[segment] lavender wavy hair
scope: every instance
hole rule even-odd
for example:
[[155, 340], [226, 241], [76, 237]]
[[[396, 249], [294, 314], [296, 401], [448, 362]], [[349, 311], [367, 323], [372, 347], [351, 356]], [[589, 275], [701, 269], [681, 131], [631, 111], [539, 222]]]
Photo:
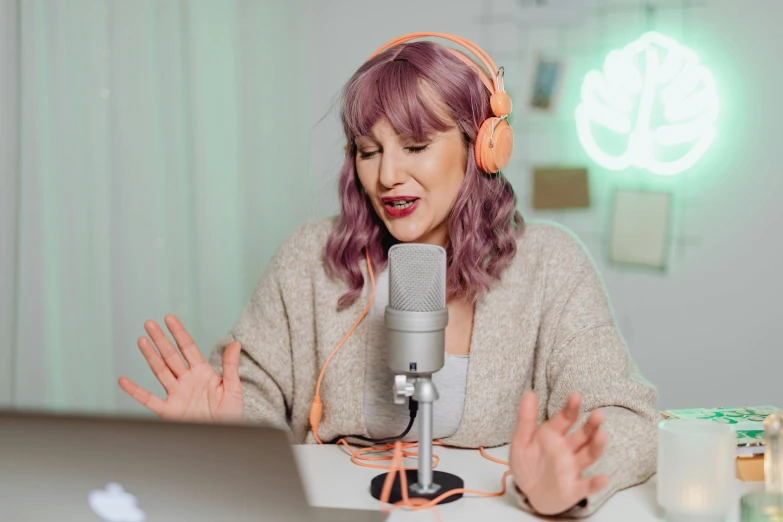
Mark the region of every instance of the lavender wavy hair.
[[[516, 208], [516, 197], [509, 182], [501, 173], [488, 175], [481, 172], [476, 164], [472, 145], [484, 120], [491, 116], [489, 94], [476, 73], [441, 45], [424, 41], [397, 46], [381, 53], [361, 66], [345, 86], [343, 92], [342, 121], [347, 144], [339, 181], [340, 215], [325, 247], [325, 260], [329, 271], [347, 282], [351, 289], [338, 300], [338, 310], [358, 299], [364, 284], [360, 263], [366, 248], [376, 273], [386, 266], [388, 249], [397, 242], [377, 215], [358, 178], [355, 167], [356, 137], [367, 133], [380, 118], [386, 117], [397, 132], [421, 142], [433, 133], [450, 129], [456, 124], [463, 134], [467, 153], [467, 166], [464, 179], [448, 218], [447, 263], [447, 284], [449, 297], [458, 295], [474, 303], [516, 254], [516, 237], [522, 230], [523, 218]], [[436, 114], [431, 102], [427, 102], [420, 86], [423, 81], [449, 111], [450, 120]]]

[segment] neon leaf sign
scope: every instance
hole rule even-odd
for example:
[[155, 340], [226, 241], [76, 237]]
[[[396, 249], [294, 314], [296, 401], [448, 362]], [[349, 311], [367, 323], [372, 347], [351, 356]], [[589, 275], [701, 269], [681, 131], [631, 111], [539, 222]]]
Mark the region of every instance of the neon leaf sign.
[[602, 71], [591, 71], [585, 76], [581, 90], [581, 101], [575, 113], [579, 139], [588, 155], [598, 164], [610, 170], [621, 170], [633, 167], [661, 175], [677, 174], [693, 166], [709, 148], [716, 136], [715, 123], [718, 113], [718, 97], [712, 74], [700, 64], [695, 53], [672, 39], [655, 32], [649, 32], [622, 49], [611, 51], [605, 59]]

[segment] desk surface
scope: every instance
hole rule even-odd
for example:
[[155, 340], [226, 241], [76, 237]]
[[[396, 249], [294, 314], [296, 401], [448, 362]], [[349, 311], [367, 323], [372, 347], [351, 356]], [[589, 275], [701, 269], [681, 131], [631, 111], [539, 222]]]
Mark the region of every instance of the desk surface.
[[[383, 471], [358, 466], [352, 463], [345, 449], [336, 446], [301, 445], [293, 447], [302, 475], [309, 502], [314, 506], [329, 507], [377, 509], [381, 506], [369, 493], [369, 483], [372, 478]], [[656, 502], [655, 475], [647, 483], [616, 493], [590, 520], [594, 522], [657, 522], [664, 520]], [[442, 458], [436, 469], [451, 472], [463, 478], [466, 488], [482, 491], [499, 491], [504, 467], [481, 457], [478, 451], [436, 447], [434, 452]], [[487, 520], [505, 520], [532, 521], [541, 519], [530, 515], [518, 508], [514, 495], [508, 492], [502, 497], [489, 497], [467, 496], [455, 502], [439, 506], [438, 510], [444, 522]], [[388, 522], [428, 520], [437, 520], [429, 510], [413, 512], [395, 509]], [[745, 483], [737, 480], [735, 484], [736, 501], [729, 522], [738, 521], [738, 508], [740, 495], [747, 491], [761, 488], [763, 483]], [[490, 455], [505, 461], [508, 457], [508, 446], [487, 450]], [[410, 460], [407, 465], [415, 466], [416, 460]]]

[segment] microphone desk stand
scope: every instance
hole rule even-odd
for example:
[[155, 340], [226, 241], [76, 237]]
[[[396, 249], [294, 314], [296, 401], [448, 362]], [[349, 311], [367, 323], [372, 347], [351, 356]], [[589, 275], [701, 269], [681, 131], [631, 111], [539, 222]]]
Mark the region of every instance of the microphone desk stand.
[[[459, 477], [450, 473], [433, 470], [432, 462], [433, 432], [433, 404], [439, 396], [430, 374], [414, 376], [397, 375], [395, 379], [395, 403], [404, 403], [405, 397], [411, 397], [419, 403], [418, 469], [406, 471], [409, 498], [420, 498], [432, 500], [451, 490], [464, 488], [464, 481]], [[387, 473], [383, 473], [373, 478], [371, 482], [371, 492], [374, 498], [379, 499]], [[400, 477], [398, 472], [395, 476], [389, 501], [392, 505], [402, 499]], [[440, 504], [452, 502], [462, 497], [462, 493], [456, 493], [441, 500]]]

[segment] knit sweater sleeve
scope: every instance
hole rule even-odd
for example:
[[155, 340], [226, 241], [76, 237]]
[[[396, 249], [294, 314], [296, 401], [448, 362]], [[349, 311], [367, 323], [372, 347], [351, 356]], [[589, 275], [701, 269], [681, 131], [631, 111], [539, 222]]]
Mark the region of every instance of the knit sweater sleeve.
[[228, 344], [236, 340], [241, 344], [239, 371], [244, 401], [244, 417], [246, 421], [272, 425], [288, 431], [287, 411], [293, 395], [292, 355], [287, 315], [278, 279], [279, 271], [274, 257], [232, 330], [220, 341], [211, 354], [210, 364], [220, 373], [223, 355]]
[[[566, 517], [581, 518], [592, 514], [617, 491], [642, 483], [652, 475], [656, 468], [657, 432], [657, 390], [641, 376], [616, 328], [603, 284], [589, 256], [576, 240], [572, 240], [565, 246], [567, 262], [563, 264], [569, 274], [559, 292], [562, 297], [555, 308], [553, 333], [546, 348], [550, 351], [546, 364], [546, 380], [549, 393], [545, 408], [546, 417], [550, 418], [562, 409], [570, 393], [578, 392], [582, 395], [581, 414], [575, 428], [582, 425], [593, 409], [602, 409], [605, 419], [601, 429], [607, 434], [607, 442], [603, 453], [597, 462], [587, 469], [584, 476], [607, 474], [610, 480], [606, 487], [562, 515]], [[518, 490], [523, 509], [532, 510]]]
[[[273, 256], [249, 301], [232, 330], [217, 344], [210, 357], [210, 364], [220, 373], [223, 354], [228, 344], [236, 339], [241, 345], [239, 371], [244, 401], [244, 419], [249, 422], [271, 425], [283, 429], [294, 439], [290, 422], [293, 407], [295, 382], [294, 382], [292, 329], [297, 326], [292, 324], [294, 308], [301, 305], [302, 296], [292, 287], [292, 281], [299, 283], [308, 276], [307, 265], [315, 255], [319, 242], [313, 238], [325, 229], [324, 223], [307, 223], [286, 239]], [[309, 286], [305, 283], [295, 288]]]

